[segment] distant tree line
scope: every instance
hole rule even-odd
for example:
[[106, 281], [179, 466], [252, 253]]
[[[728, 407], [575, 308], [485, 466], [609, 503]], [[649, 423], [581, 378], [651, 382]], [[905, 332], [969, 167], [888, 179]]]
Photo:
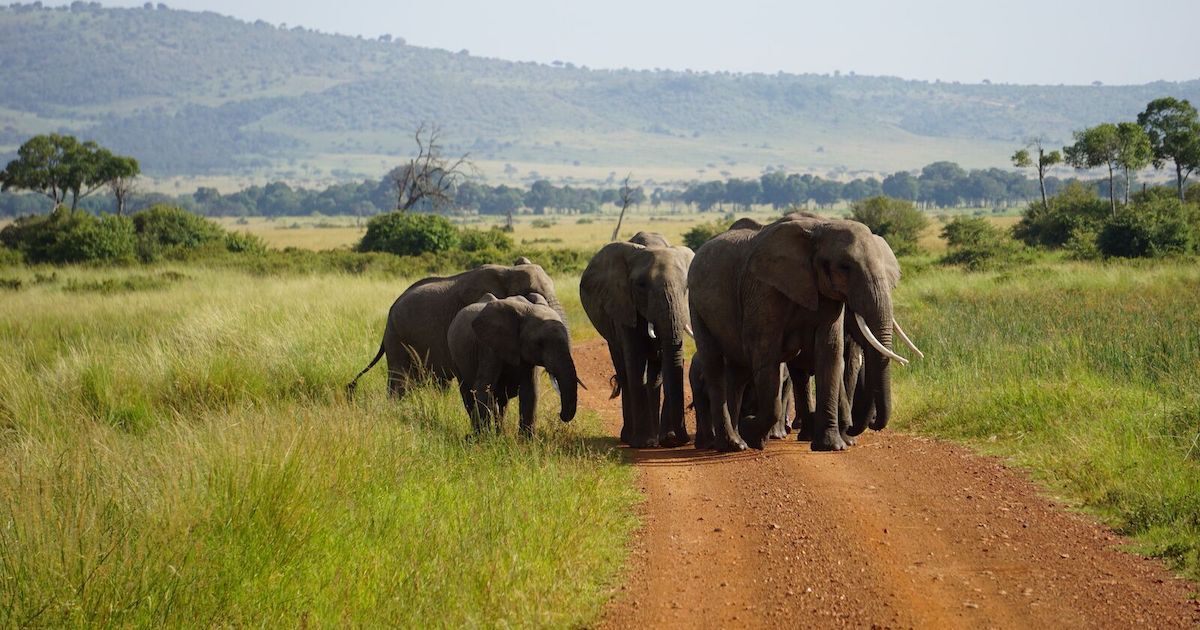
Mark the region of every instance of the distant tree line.
[[[1003, 207], [1020, 204], [1039, 196], [1037, 181], [1018, 173], [996, 168], [967, 170], [952, 162], [932, 162], [916, 173], [901, 171], [882, 178], [858, 178], [845, 182], [804, 174], [769, 172], [756, 179], [734, 178], [687, 184], [681, 188], [656, 187], [648, 193], [643, 187], [633, 187], [631, 203], [661, 209], [712, 211], [731, 211], [764, 204], [777, 209], [804, 207], [826, 208], [882, 195], [910, 201], [924, 208], [976, 207]], [[176, 205], [206, 216], [260, 216], [347, 215], [367, 217], [396, 209], [396, 186], [390, 175], [380, 179], [330, 185], [323, 189], [298, 188], [282, 182], [251, 186], [225, 195], [211, 187], [200, 187], [190, 194], [132, 193], [127, 203], [132, 211], [158, 204]], [[620, 189], [556, 185], [546, 180], [535, 181], [527, 188], [467, 181], [455, 185], [448, 211], [502, 216], [525, 209], [534, 213], [593, 213], [620, 200]], [[54, 205], [41, 195], [9, 193], [0, 194], [0, 216], [11, 217], [48, 212]], [[1103, 195], [1108, 195], [1108, 179], [1084, 180], [1047, 176], [1043, 182], [1051, 196], [1069, 183], [1079, 181]], [[78, 201], [78, 208], [92, 213], [112, 211], [118, 206], [111, 193], [99, 193]], [[432, 209], [418, 203], [413, 210], [428, 211]], [[1124, 186], [1123, 177], [1115, 183], [1120, 188]]]

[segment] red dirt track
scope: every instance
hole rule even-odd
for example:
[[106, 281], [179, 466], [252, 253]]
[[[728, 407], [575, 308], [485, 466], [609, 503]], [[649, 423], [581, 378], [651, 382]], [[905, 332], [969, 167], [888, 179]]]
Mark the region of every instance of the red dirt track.
[[[1196, 586], [1173, 576], [1158, 562], [1119, 551], [1123, 538], [1048, 498], [1023, 474], [959, 446], [887, 431], [860, 436], [859, 445], [844, 453], [814, 453], [793, 439], [771, 442], [765, 451], [727, 455], [688, 447], [624, 451], [637, 468], [646, 500], [640, 511], [643, 520], [624, 579], [599, 625], [606, 628], [825, 627], [1184, 627], [1200, 627], [1200, 606], [1190, 598]], [[612, 368], [603, 339], [576, 345], [576, 368], [590, 390], [580, 392], [580, 406], [599, 411], [614, 436], [620, 427], [620, 401], [607, 399]]]

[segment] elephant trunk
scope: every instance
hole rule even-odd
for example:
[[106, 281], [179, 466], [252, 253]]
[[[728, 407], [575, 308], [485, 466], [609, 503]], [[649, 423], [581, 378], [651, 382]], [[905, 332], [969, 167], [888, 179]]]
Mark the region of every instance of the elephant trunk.
[[[892, 404], [891, 393], [891, 359], [878, 352], [871, 352], [865, 359], [868, 366], [866, 382], [867, 390], [874, 402], [875, 416], [869, 427], [876, 431], [884, 429], [889, 421]], [[889, 297], [886, 301], [885, 313], [876, 313], [869, 324], [877, 332], [876, 337], [887, 349], [892, 350], [892, 311]]]
[[568, 354], [566, 358], [547, 362], [546, 369], [552, 379], [556, 382], [561, 404], [560, 413], [560, 419], [564, 422], [570, 422], [575, 417], [577, 409], [577, 400], [579, 381], [574, 363]]
[[671, 286], [664, 292], [667, 317], [660, 324], [658, 334], [661, 354], [663, 382], [663, 404], [660, 422], [660, 431], [665, 436], [673, 432], [675, 442], [684, 443], [688, 440], [684, 426], [684, 372], [683, 335], [689, 326], [689, 315], [686, 302], [674, 296], [683, 296], [683, 290], [673, 291]]

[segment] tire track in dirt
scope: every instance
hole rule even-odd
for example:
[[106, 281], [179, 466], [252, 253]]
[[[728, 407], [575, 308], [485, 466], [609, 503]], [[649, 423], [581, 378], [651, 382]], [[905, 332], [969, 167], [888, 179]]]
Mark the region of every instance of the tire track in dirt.
[[[766, 451], [725, 455], [693, 448], [623, 451], [637, 467], [645, 501], [641, 509], [642, 522], [623, 581], [599, 625], [608, 628], [677, 627], [1035, 627], [1194, 627], [1200, 624], [1200, 605], [1190, 599], [1195, 585], [1172, 576], [1159, 562], [1119, 551], [1125, 539], [1042, 494], [1024, 474], [953, 444], [888, 432], [863, 435], [857, 447], [840, 454], [816, 453], [794, 440], [772, 441]], [[608, 399], [606, 383], [613, 370], [603, 340], [576, 344], [576, 365], [589, 390], [580, 392], [580, 404], [600, 412], [613, 436], [620, 430], [620, 401]]]

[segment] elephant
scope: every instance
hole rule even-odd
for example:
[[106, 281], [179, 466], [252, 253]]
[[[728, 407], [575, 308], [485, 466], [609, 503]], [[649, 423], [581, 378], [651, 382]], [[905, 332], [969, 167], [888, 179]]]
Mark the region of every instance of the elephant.
[[[794, 391], [793, 380], [785, 364], [780, 364], [781, 385], [779, 395], [781, 410], [780, 421], [767, 436], [773, 439], [782, 439], [787, 435], [791, 426], [787, 423], [793, 409], [793, 402], [797, 395]], [[700, 363], [693, 358], [689, 368], [689, 380], [691, 387], [694, 409], [699, 423], [701, 417], [708, 417], [711, 412], [708, 401], [707, 386]], [[738, 413], [738, 425], [742, 422], [754, 422], [757, 415], [756, 400], [753, 396], [744, 396]], [[696, 448], [711, 448], [711, 434], [698, 431], [696, 438]], [[801, 428], [797, 417], [796, 429]]]
[[569, 333], [561, 317], [542, 295], [514, 296], [501, 299], [488, 292], [480, 300], [461, 309], [450, 323], [447, 340], [460, 393], [476, 434], [492, 428], [499, 429], [508, 401], [519, 396], [519, 427], [521, 435], [532, 436], [538, 399], [536, 373], [539, 366], [545, 368], [559, 392], [561, 401], [560, 420], [570, 422], [576, 413], [579, 380], [571, 353]]
[[352, 398], [359, 379], [386, 355], [388, 370], [388, 394], [396, 399], [404, 395], [410, 378], [426, 372], [438, 383], [446, 384], [452, 376], [452, 361], [447, 340], [447, 331], [451, 321], [462, 308], [476, 302], [488, 293], [502, 297], [535, 293], [544, 296], [549, 306], [566, 322], [565, 313], [555, 294], [552, 278], [537, 264], [523, 264], [509, 266], [487, 264], [449, 277], [430, 277], [414, 283], [397, 298], [390, 309], [382, 340], [375, 358], [347, 385], [347, 395]]
[[662, 234], [651, 232], [640, 231], [630, 238], [628, 242], [638, 244], [647, 247], [671, 247], [668, 241]]
[[[649, 246], [628, 242], [613, 242], [605, 246], [591, 259], [580, 280], [580, 301], [589, 318], [608, 345], [615, 372], [612, 397], [621, 396], [623, 417], [620, 442], [641, 448], [684, 445], [690, 441], [684, 422], [683, 333], [690, 333], [686, 294], [688, 269], [694, 253], [686, 247], [654, 245]], [[644, 241], [667, 243], [660, 235], [643, 234]]]
[[[841, 428], [844, 368], [844, 313], [850, 313], [866, 341], [879, 352], [867, 358], [866, 395], [870, 395], [875, 409], [874, 427], [883, 428], [891, 412], [890, 361], [907, 362], [891, 350], [893, 327], [891, 288], [896, 285], [868, 227], [855, 221], [790, 215], [757, 230], [747, 226], [720, 234], [699, 248], [689, 272], [689, 302], [697, 349], [696, 357], [706, 378], [709, 409], [708, 418], [697, 417], [698, 432], [712, 432], [712, 443], [720, 452], [760, 448], [781, 417], [779, 363], [788, 363], [790, 372], [811, 374], [815, 381], [814, 433], [811, 446], [816, 451], [844, 450], [847, 446]], [[752, 382], [759, 417], [736, 430], [729, 410], [739, 410], [745, 387]]]

